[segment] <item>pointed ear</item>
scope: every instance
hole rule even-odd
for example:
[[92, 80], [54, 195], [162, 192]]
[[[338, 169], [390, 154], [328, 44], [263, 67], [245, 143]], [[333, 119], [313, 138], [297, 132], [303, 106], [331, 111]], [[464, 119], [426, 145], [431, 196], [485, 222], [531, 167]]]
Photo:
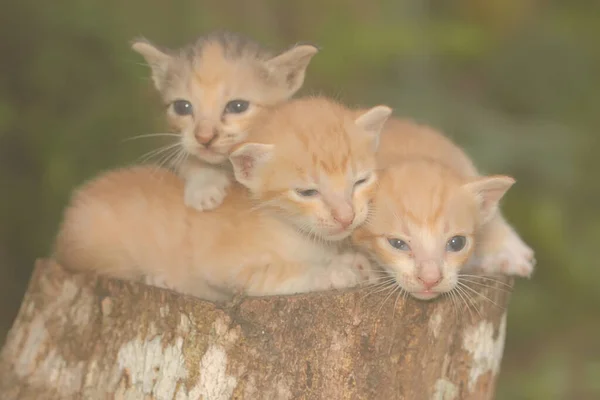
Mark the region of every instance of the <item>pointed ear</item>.
[[480, 208], [482, 223], [488, 222], [496, 213], [499, 206], [499, 202], [510, 188], [515, 183], [515, 179], [509, 176], [499, 175], [485, 177], [481, 177], [462, 186], [471, 193], [476, 199]]
[[295, 94], [299, 90], [303, 84], [305, 77], [306, 70], [312, 58], [319, 50], [316, 46], [310, 45], [298, 45], [289, 50], [282, 53], [266, 61], [266, 65], [272, 78], [282, 87], [284, 95], [288, 98]]
[[229, 159], [232, 163], [236, 180], [243, 185], [251, 189], [257, 181], [257, 172], [260, 167], [268, 162], [273, 157], [274, 145], [270, 144], [250, 143], [245, 143], [240, 146], [230, 154]]
[[365, 131], [373, 137], [374, 141], [374, 150], [378, 150], [379, 141], [379, 137], [385, 123], [392, 113], [392, 109], [386, 106], [381, 105], [372, 108], [365, 112], [355, 119], [355, 124], [361, 129]]
[[137, 39], [133, 41], [131, 46], [133, 50], [142, 55], [152, 70], [152, 78], [157, 89], [160, 90], [164, 81], [168, 67], [172, 59], [172, 57], [157, 48], [148, 41], [144, 39]]

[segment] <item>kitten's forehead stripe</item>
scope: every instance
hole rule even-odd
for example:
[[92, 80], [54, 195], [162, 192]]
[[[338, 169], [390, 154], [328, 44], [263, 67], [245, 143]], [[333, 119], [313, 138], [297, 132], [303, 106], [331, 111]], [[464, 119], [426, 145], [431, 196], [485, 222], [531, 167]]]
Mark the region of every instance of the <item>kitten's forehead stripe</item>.
[[241, 73], [240, 79], [247, 79], [252, 74], [256, 80], [261, 81], [265, 84], [269, 83], [270, 75], [263, 63], [275, 56], [271, 51], [252, 39], [228, 31], [218, 31], [198, 38], [193, 44], [183, 47], [174, 55], [179, 62], [172, 65], [167, 72], [165, 80], [171, 82], [175, 82], [182, 76], [188, 75], [183, 70], [190, 69], [199, 85], [209, 85], [218, 80], [230, 80], [236, 78], [236, 69]]
[[427, 214], [429, 214], [429, 218], [427, 218], [426, 223], [431, 227], [435, 226], [439, 224], [439, 220], [443, 217], [445, 206], [445, 201], [448, 195], [446, 185], [440, 185], [436, 188], [439, 189], [432, 192], [432, 202], [430, 210]]
[[202, 58], [205, 53], [206, 48], [212, 46], [219, 47], [224, 58], [233, 61], [238, 61], [242, 59], [265, 61], [273, 56], [273, 53], [254, 40], [232, 32], [222, 31], [214, 32], [198, 39], [194, 46], [197, 56]]

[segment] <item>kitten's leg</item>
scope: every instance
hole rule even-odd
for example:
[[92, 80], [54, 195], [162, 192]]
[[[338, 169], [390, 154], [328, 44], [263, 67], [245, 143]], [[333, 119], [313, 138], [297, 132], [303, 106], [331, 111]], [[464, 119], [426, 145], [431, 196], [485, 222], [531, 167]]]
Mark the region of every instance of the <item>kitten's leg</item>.
[[255, 268], [252, 272], [246, 274], [247, 278], [243, 279], [247, 294], [251, 296], [280, 295], [321, 291], [354, 287], [364, 282], [373, 281], [376, 277], [370, 261], [363, 254], [352, 252], [347, 252], [334, 257], [329, 265], [307, 265], [299, 263], [271, 263], [266, 267]]
[[141, 280], [142, 282], [143, 283], [150, 286], [154, 286], [159, 288], [168, 289], [170, 290], [174, 288], [173, 287], [167, 283], [167, 279], [160, 277], [156, 276], [144, 275]]
[[521, 238], [517, 233], [499, 213], [494, 219], [493, 219], [484, 227], [478, 243], [475, 255], [469, 264], [470, 267], [478, 269], [489, 274], [499, 274], [513, 275], [525, 277], [530, 277], [533, 272], [535, 264], [534, 252]]
[[206, 211], [211, 210], [221, 205], [226, 195], [232, 179], [230, 173], [224, 168], [207, 164], [193, 163], [189, 163], [180, 169], [180, 173], [183, 177], [185, 181], [184, 201], [187, 206], [197, 209], [199, 211]]

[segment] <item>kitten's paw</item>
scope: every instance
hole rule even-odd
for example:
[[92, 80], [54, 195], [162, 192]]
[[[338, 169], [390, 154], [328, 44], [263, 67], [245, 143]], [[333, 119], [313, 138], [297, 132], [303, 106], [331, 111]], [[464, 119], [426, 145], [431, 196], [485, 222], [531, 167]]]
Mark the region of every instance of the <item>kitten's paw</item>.
[[521, 239], [517, 233], [513, 231], [506, 237], [505, 241], [500, 250], [494, 253], [486, 254], [482, 255], [480, 262], [480, 266], [483, 271], [489, 273], [500, 273], [508, 275], [513, 275], [523, 277], [530, 277], [534, 269], [536, 261], [534, 255], [534, 251]]
[[225, 176], [214, 175], [211, 180], [193, 180], [186, 182], [184, 194], [184, 201], [187, 206], [194, 208], [199, 211], [208, 211], [216, 208], [221, 205], [227, 193], [228, 188], [230, 184], [230, 180]]
[[168, 284], [166, 279], [163, 277], [148, 275], [144, 275], [141, 279], [142, 282], [147, 285], [167, 289], [171, 289], [170, 285]]
[[335, 288], [341, 288], [357, 286], [362, 283], [370, 283], [375, 282], [377, 276], [369, 259], [360, 253], [348, 252], [340, 255], [333, 261], [332, 268], [332, 286]]

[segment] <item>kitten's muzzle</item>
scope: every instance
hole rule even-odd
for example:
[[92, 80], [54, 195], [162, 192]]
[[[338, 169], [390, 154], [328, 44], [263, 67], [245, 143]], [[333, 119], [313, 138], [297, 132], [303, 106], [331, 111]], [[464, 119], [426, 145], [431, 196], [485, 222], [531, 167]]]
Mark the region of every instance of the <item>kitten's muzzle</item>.
[[418, 272], [416, 276], [417, 280], [421, 283], [426, 291], [430, 290], [439, 284], [442, 280], [443, 276], [442, 277], [441, 269], [437, 262], [433, 260], [429, 260], [425, 261], [421, 261]]
[[341, 226], [342, 230], [346, 230], [354, 222], [355, 216], [354, 210], [349, 206], [344, 206], [346, 207], [341, 207], [333, 209], [331, 214], [334, 220]]
[[351, 226], [354, 220], [354, 214], [351, 215], [342, 217], [334, 215], [333, 217], [336, 222], [340, 225], [342, 229], [340, 230], [345, 230], [350, 226]]
[[207, 133], [206, 131], [197, 130], [194, 132], [194, 136], [197, 142], [203, 146], [208, 149], [214, 142], [218, 137], [218, 133], [215, 129]]

